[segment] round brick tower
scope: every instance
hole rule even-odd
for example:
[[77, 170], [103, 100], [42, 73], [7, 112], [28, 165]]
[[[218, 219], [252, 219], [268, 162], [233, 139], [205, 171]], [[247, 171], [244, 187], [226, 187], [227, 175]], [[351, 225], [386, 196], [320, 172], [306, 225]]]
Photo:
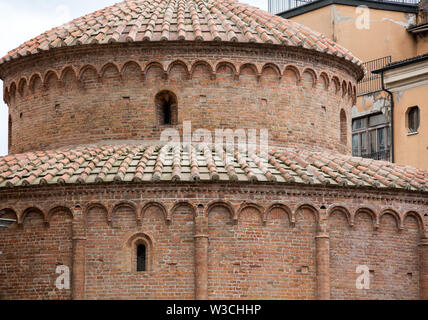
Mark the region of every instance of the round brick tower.
[[[360, 61], [347, 50], [306, 27], [233, 0], [128, 0], [98, 11], [51, 30], [17, 48], [0, 60], [0, 76], [4, 83], [4, 99], [9, 107], [9, 155], [0, 159], [0, 299], [50, 298], [55, 299], [314, 299], [379, 298], [408, 299], [428, 298], [428, 247], [427, 243], [428, 173], [414, 168], [351, 156], [351, 110], [356, 98], [356, 82], [364, 76]], [[217, 145], [189, 143], [172, 148], [159, 141], [166, 128], [186, 139], [189, 123], [194, 130], [244, 132], [267, 132], [269, 149], [265, 153], [230, 150]], [[362, 274], [355, 270], [368, 270], [363, 289], [355, 283]]]

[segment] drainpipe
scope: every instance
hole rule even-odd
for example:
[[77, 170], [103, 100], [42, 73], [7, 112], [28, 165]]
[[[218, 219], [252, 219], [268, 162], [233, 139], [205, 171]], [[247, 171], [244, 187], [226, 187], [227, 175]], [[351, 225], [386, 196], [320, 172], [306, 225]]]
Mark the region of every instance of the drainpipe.
[[393, 164], [395, 160], [394, 153], [395, 148], [394, 141], [394, 100], [393, 93], [387, 89], [385, 88], [384, 79], [384, 72], [382, 69], [381, 74], [381, 76], [382, 90], [388, 93], [390, 97], [391, 103], [391, 161]]

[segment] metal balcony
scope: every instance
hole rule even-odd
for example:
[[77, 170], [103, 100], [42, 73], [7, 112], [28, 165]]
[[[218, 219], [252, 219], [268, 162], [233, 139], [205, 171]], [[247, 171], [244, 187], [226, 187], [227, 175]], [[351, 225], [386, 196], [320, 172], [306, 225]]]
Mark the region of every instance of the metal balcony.
[[[391, 161], [391, 150], [389, 147], [388, 149], [376, 152], [373, 152], [360, 155], [361, 157], [366, 158], [377, 160], [390, 161]], [[358, 155], [353, 155], [356, 156]]]
[[372, 73], [372, 71], [380, 69], [386, 66], [391, 63], [391, 56], [387, 56], [369, 61], [368, 61], [363, 64], [366, 70], [366, 73], [364, 77], [357, 85], [357, 96], [365, 95], [371, 93], [377, 92], [382, 90], [382, 82], [381, 75]]

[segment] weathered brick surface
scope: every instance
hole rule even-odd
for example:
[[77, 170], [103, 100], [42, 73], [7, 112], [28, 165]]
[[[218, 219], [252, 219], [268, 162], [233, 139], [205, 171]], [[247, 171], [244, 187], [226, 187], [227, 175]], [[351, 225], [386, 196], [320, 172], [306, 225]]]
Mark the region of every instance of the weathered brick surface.
[[[71, 268], [72, 262], [71, 217], [65, 212], [59, 211], [51, 217], [49, 228], [45, 225], [43, 217], [33, 210], [29, 210], [21, 226], [15, 225], [8, 229], [0, 231], [0, 252], [0, 277], [2, 278], [0, 286], [0, 299], [71, 299], [71, 292], [67, 290], [60, 291], [56, 289], [55, 282], [58, 276], [55, 269], [59, 265], [65, 265]], [[14, 218], [12, 214], [6, 214], [6, 217]]]
[[[210, 18], [201, 26], [195, 21], [211, 14], [205, 9], [202, 16], [196, 14], [194, 3], [189, 1], [187, 8], [195, 15], [194, 29], [184, 31], [185, 19], [191, 18], [180, 9], [175, 17], [179, 29], [169, 32], [169, 23], [160, 32], [154, 18], [143, 22], [144, 36], [129, 25], [103, 37], [104, 30], [92, 38], [76, 29], [72, 38], [61, 39], [69, 30], [48, 39], [43, 36], [26, 43], [21, 49], [0, 62], [0, 76], [4, 82], [4, 99], [9, 107], [10, 123], [9, 140], [11, 156], [1, 158], [0, 218], [17, 219], [11, 227], [0, 231], [0, 299], [172, 299], [414, 299], [428, 297], [428, 223], [427, 172], [349, 157], [351, 142], [351, 108], [356, 98], [356, 81], [362, 76], [360, 62], [344, 49], [305, 28], [255, 10], [242, 10], [232, 1], [227, 10], [218, 1], [212, 9], [220, 20], [220, 25]], [[183, 129], [183, 121], [191, 121], [194, 129], [268, 129], [271, 151], [268, 164], [264, 165], [257, 156], [247, 160], [240, 152], [233, 155], [234, 165], [227, 165], [222, 156], [207, 147], [202, 154], [176, 149], [173, 154], [157, 144], [163, 128]], [[365, 264], [373, 271], [371, 289], [356, 290], [356, 266]], [[71, 289], [60, 290], [55, 287], [57, 265], [67, 265], [71, 271]], [[171, 124], [162, 126], [163, 104], [160, 93], [170, 90]], [[137, 246], [146, 245], [147, 257], [146, 271], [137, 272]], [[106, 10], [118, 12], [138, 2], [128, 1]], [[221, 12], [228, 11], [235, 16], [227, 22]], [[96, 17], [114, 19], [99, 10]], [[225, 23], [226, 33], [214, 30]], [[162, 20], [172, 18], [162, 12]], [[57, 151], [37, 152], [62, 147]]]
[[[355, 96], [356, 76], [345, 62], [320, 54], [266, 46], [246, 46], [227, 44], [222, 45], [189, 43], [185, 44], [114, 45], [88, 49], [71, 49], [65, 53], [59, 51], [28, 58], [10, 65], [5, 76], [5, 99], [10, 107], [10, 115], [12, 124], [10, 153], [16, 153], [89, 143], [101, 140], [158, 140], [165, 126], [161, 125], [155, 97], [161, 90], [170, 90], [178, 97], [177, 114], [173, 119], [174, 127], [181, 129], [184, 121], [191, 121], [194, 130], [201, 128], [212, 130], [219, 128], [244, 129], [268, 129], [270, 145], [307, 146], [320, 146], [343, 153], [350, 151], [350, 129], [351, 109]], [[345, 142], [341, 128], [341, 111], [348, 126], [342, 126], [347, 132]]]
[[[142, 228], [138, 227], [134, 212], [128, 208], [121, 208], [115, 212], [110, 227], [107, 223], [105, 212], [99, 209], [93, 209], [88, 212], [87, 250], [86, 299], [194, 299], [194, 248], [193, 241], [194, 231], [193, 212], [181, 208], [174, 213], [171, 224], [167, 226], [162, 212], [156, 208], [152, 208], [146, 211], [142, 220]], [[128, 257], [131, 249], [124, 244], [129, 236], [142, 230], [154, 239], [151, 268], [147, 273], [137, 273], [135, 267], [135, 260]]]
[[[80, 233], [75, 223], [72, 230], [71, 213], [75, 222], [79, 220], [77, 205], [82, 208], [85, 254], [80, 271], [84, 273], [83, 299], [196, 299], [196, 278], [201, 283], [200, 292], [210, 299], [316, 299], [321, 278], [317, 279], [317, 254], [316, 237], [322, 231], [329, 235], [329, 248], [331, 297], [335, 299], [418, 299], [420, 294], [419, 246], [423, 228], [428, 227], [426, 194], [394, 191], [374, 192], [336, 187], [290, 186], [280, 187], [274, 184], [224, 184], [218, 183], [158, 184], [110, 184], [108, 188], [101, 185], [3, 189], [0, 194], [1, 209], [7, 208], [5, 217], [13, 218], [15, 214], [27, 213], [22, 225], [0, 231], [0, 290], [3, 299], [49, 298], [69, 299], [82, 283], [73, 281], [71, 290], [55, 290], [55, 269], [58, 264], [73, 266], [72, 231], [79, 237]], [[135, 272], [135, 253], [131, 244], [139, 239], [148, 240], [151, 260], [149, 271], [140, 273]], [[356, 266], [364, 264], [374, 271], [370, 290], [356, 290]], [[198, 246], [201, 253], [199, 259], [195, 259], [196, 246], [195, 235], [208, 234], [208, 246]], [[206, 256], [207, 282], [204, 288], [203, 268], [196, 268], [196, 261], [200, 262]], [[204, 227], [199, 217], [207, 216], [208, 225]], [[38, 214], [34, 208], [34, 202], [40, 210]]]
[[216, 211], [210, 214], [209, 219], [210, 242], [209, 249], [209, 296], [225, 299], [288, 299], [293, 298], [297, 299], [314, 298], [315, 277], [314, 244], [315, 220], [312, 214], [306, 211], [301, 213], [297, 218], [296, 228], [291, 228], [287, 213], [277, 208], [271, 212], [267, 222], [264, 227], [261, 215], [256, 209], [250, 208], [241, 212], [237, 225], [233, 225], [229, 212], [224, 209]]
[[[331, 269], [332, 298], [337, 299], [417, 299], [419, 295], [419, 265], [418, 246], [420, 239], [419, 229], [417, 220], [412, 215], [405, 218], [403, 231], [398, 230], [397, 221], [391, 214], [382, 215], [379, 228], [375, 231], [373, 219], [369, 214], [362, 212], [357, 214], [354, 227], [350, 228], [343, 213], [335, 212], [330, 218], [331, 250]], [[355, 270], [357, 265], [365, 265], [370, 268], [371, 286], [370, 290], [357, 290], [355, 286]]]

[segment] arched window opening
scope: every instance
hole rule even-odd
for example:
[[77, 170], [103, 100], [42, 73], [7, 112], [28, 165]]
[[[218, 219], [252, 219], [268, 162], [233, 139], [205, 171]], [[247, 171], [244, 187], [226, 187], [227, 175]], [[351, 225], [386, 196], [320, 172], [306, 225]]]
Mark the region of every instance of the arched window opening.
[[137, 272], [142, 272], [147, 271], [146, 246], [143, 244], [138, 244], [137, 247]]
[[127, 239], [124, 248], [124, 256], [125, 260], [122, 266], [124, 269], [122, 270], [127, 270], [133, 273], [148, 272], [153, 271], [155, 258], [154, 249], [153, 250], [154, 244], [153, 239], [148, 235], [142, 232], [138, 232]]
[[10, 115], [9, 114], [8, 123], [8, 147], [9, 151], [10, 151], [12, 144], [12, 119]]
[[345, 111], [342, 109], [340, 113], [340, 140], [342, 144], [347, 145], [347, 133], [348, 129], [347, 124], [347, 119]]
[[173, 125], [177, 124], [178, 119], [178, 113], [177, 98], [175, 94], [170, 91], [162, 91], [157, 94], [155, 100], [156, 110], [156, 114], [157, 120], [159, 125]]

